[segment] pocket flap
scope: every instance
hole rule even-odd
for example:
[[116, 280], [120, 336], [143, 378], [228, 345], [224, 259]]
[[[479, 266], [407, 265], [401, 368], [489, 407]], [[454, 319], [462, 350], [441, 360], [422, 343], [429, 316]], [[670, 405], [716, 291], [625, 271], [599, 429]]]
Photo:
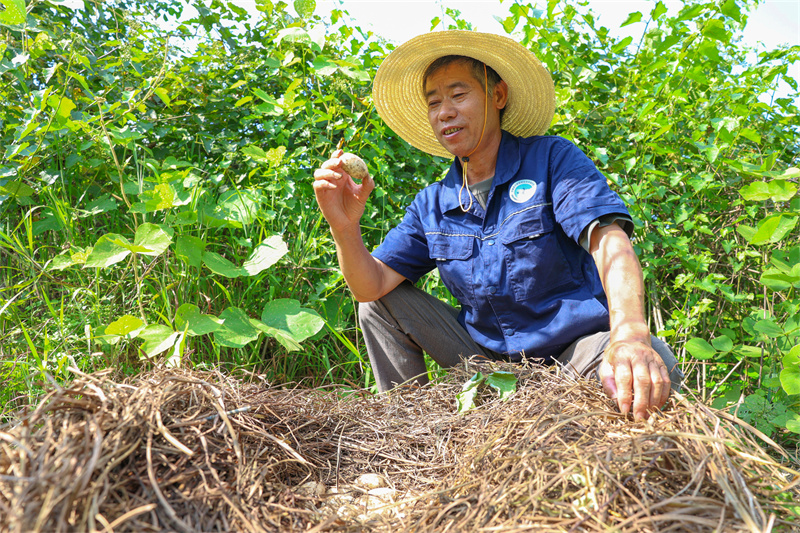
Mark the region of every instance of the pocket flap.
[[467, 235], [428, 234], [428, 241], [430, 257], [435, 260], [465, 260], [471, 257], [474, 247], [475, 237]]
[[521, 220], [510, 219], [504, 224], [504, 228], [501, 232], [501, 243], [508, 244], [523, 239], [532, 239], [554, 230], [554, 224], [551, 218], [545, 214], [544, 210], [521, 213], [515, 216], [522, 218]]

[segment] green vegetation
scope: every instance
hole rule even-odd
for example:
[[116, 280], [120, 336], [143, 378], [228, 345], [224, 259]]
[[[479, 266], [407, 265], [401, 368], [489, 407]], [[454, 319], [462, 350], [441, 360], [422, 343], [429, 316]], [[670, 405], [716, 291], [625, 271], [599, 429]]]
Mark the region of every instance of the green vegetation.
[[[129, 375], [157, 365], [223, 366], [232, 371], [264, 373], [273, 382], [304, 380], [311, 387], [334, 381], [366, 386], [373, 383], [355, 324], [354, 305], [338, 272], [331, 239], [313, 199], [311, 172], [341, 141], [366, 161], [378, 184], [364, 219], [367, 246], [377, 245], [418, 189], [440, 176], [448, 162], [419, 153], [395, 137], [378, 118], [370, 98], [370, 80], [391, 45], [353, 25], [344, 12], [315, 13], [314, 0], [295, 1], [296, 18], [282, 1], [257, 0], [257, 20], [230, 1], [195, 2], [193, 18], [178, 0], [86, 0], [82, 10], [72, 10], [52, 0], [0, 0], [0, 355], [0, 400], [6, 410], [35, 399], [45, 379], [69, 380], [69, 365], [87, 372], [110, 367]], [[573, 140], [591, 156], [631, 207], [637, 227], [636, 247], [644, 265], [651, 325], [675, 347], [689, 371], [689, 387], [717, 407], [738, 403], [738, 416], [788, 445], [800, 431], [800, 266], [797, 81], [787, 76], [788, 65], [800, 57], [800, 46], [753, 53], [738, 42], [751, 1], [687, 2], [674, 17], [657, 1], [649, 13], [632, 13], [627, 22], [649, 21], [641, 39], [616, 39], [577, 3], [550, 1], [545, 7], [511, 4], [503, 26], [544, 61], [556, 81], [558, 110], [550, 132]], [[780, 79], [793, 88], [793, 98], [771, 98]], [[437, 27], [469, 27], [450, 9], [448, 21], [433, 21]], [[424, 280], [429, 289], [442, 293], [436, 275]]]

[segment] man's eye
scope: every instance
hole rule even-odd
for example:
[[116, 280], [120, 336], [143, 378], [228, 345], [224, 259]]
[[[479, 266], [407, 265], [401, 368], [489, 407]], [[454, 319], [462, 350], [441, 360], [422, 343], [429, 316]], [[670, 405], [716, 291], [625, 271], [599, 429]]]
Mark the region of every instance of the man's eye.
[[429, 100], [428, 105], [429, 108], [437, 106], [440, 102], [438, 101], [430, 101]]

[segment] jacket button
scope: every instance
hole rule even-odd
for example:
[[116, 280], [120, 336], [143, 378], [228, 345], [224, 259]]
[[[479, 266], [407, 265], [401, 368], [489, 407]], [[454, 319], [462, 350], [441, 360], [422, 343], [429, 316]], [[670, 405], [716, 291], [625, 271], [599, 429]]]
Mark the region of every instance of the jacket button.
[[514, 334], [514, 330], [509, 328], [505, 332], [507, 336], [513, 336]]
[[492, 239], [491, 239], [487, 241], [487, 244], [491, 246], [495, 244], [495, 241]]
[[492, 286], [488, 288], [488, 289], [489, 294], [495, 294], [496, 292], [496, 287]]

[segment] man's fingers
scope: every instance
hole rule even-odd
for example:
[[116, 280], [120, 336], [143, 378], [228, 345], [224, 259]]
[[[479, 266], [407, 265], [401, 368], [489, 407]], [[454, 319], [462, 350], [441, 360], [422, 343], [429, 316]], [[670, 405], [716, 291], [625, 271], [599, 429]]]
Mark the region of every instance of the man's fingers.
[[620, 411], [623, 415], [627, 415], [630, 410], [633, 397], [633, 379], [631, 369], [628, 362], [620, 362], [615, 368], [614, 377], [617, 389], [617, 400]]
[[660, 407], [664, 405], [667, 401], [669, 397], [671, 391], [671, 387], [672, 383], [669, 371], [665, 364], [660, 364], [659, 369], [661, 376], [663, 386], [661, 390], [661, 394], [658, 405]]
[[333, 170], [326, 168], [320, 168], [315, 170], [314, 175], [315, 180], [328, 180], [332, 179], [337, 180], [342, 178], [342, 174]]
[[649, 415], [649, 409], [651, 405], [651, 393], [652, 385], [650, 368], [650, 364], [636, 364], [633, 370], [634, 378], [633, 384], [634, 388], [633, 395], [634, 393], [633, 412], [635, 420], [639, 420], [646, 419]]

